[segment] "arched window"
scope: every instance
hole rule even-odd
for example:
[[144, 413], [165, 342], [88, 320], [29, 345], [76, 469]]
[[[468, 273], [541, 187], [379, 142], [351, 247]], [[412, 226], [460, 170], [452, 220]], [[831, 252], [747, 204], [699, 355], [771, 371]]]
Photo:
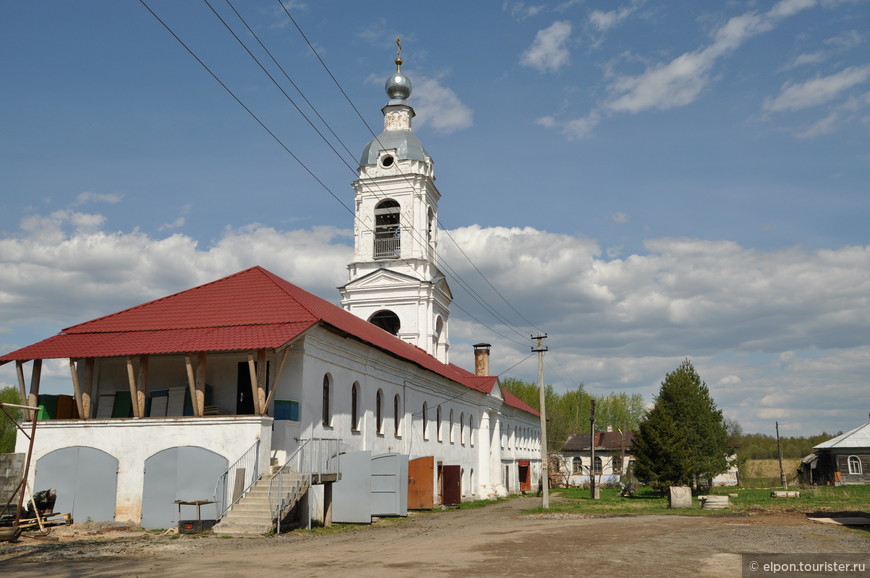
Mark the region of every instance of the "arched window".
[[573, 457], [572, 472], [575, 474], [582, 474], [583, 470], [582, 459], [578, 457]]
[[374, 259], [397, 259], [401, 256], [400, 235], [400, 204], [393, 200], [386, 200], [379, 203], [375, 208]]
[[374, 325], [394, 335], [398, 335], [401, 325], [398, 315], [392, 311], [388, 310], [380, 310], [371, 316], [368, 321]]
[[860, 459], [856, 456], [853, 455], [848, 457], [848, 464], [849, 474], [860, 475], [862, 474], [862, 465]]
[[454, 412], [451, 407], [449, 415], [449, 427], [448, 434], [450, 444], [454, 443]]
[[379, 434], [383, 434], [383, 393], [381, 389], [378, 389], [376, 396], [376, 432]]
[[400, 397], [397, 393], [394, 398], [394, 434], [397, 438], [400, 434], [400, 427], [401, 419], [400, 408], [401, 402]]
[[441, 406], [439, 405], [436, 409], [436, 438], [438, 442], [442, 442], [442, 431], [441, 424], [442, 420], [441, 411]]
[[460, 431], [460, 443], [465, 446], [465, 428], [464, 417], [464, 413], [463, 411], [460, 415], [459, 423]]
[[329, 374], [325, 374], [323, 380], [322, 407], [322, 425], [329, 428], [331, 425], [331, 409], [330, 405], [331, 395], [331, 380]]
[[[469, 415], [469, 442], [470, 446], [474, 447], [474, 420], [473, 415]], [[473, 472], [472, 470], [472, 474], [473, 476]]]
[[435, 214], [432, 208], [430, 207], [427, 213], [428, 219], [427, 236], [427, 240], [431, 245], [435, 239], [435, 230], [436, 222]]
[[355, 381], [352, 386], [351, 415], [351, 430], [357, 433], [360, 429], [359, 395], [359, 384]]
[[428, 406], [427, 402], [423, 402], [422, 411], [422, 429], [423, 431], [422, 433], [424, 441], [429, 439], [428, 424]]
[[612, 473], [621, 473], [622, 469], [622, 460], [621, 456], [615, 455], [612, 458], [611, 466], [612, 468]]
[[594, 474], [601, 474], [602, 472], [602, 458], [599, 456], [595, 456], [594, 463]]

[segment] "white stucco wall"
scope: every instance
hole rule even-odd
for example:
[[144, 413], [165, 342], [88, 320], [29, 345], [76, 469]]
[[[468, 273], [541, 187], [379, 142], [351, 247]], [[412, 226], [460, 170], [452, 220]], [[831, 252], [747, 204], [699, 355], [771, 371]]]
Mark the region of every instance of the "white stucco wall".
[[[144, 463], [150, 456], [168, 448], [183, 446], [198, 446], [214, 452], [226, 458], [230, 466], [260, 438], [261, 442], [259, 462], [262, 471], [268, 467], [272, 419], [267, 417], [245, 416], [233, 417], [92, 420], [87, 422], [73, 421], [39, 421], [32, 459], [34, 465], [43, 456], [55, 450], [68, 447], [83, 446], [99, 449], [118, 459], [118, 468], [115, 519], [139, 524], [141, 518], [141, 507], [144, 483]], [[27, 452], [27, 439], [19, 433], [15, 452]], [[33, 489], [36, 467], [31, 467], [29, 483]]]
[[[462, 469], [463, 493], [470, 497], [487, 497], [505, 494], [504, 465], [508, 465], [512, 480], [507, 483], [512, 492], [518, 490], [516, 461], [526, 458], [540, 467], [540, 439], [538, 418], [504, 405], [499, 396], [483, 394], [355, 341], [319, 328], [310, 331], [293, 350], [303, 353], [301, 374], [303, 383], [300, 400], [300, 437], [322, 437], [341, 438], [343, 451], [349, 452], [369, 450], [375, 455], [396, 452], [408, 455], [412, 459], [429, 455], [446, 465], [459, 465]], [[328, 373], [332, 382], [330, 426], [324, 427], [321, 422], [323, 376]], [[356, 381], [360, 388], [359, 405], [362, 420], [358, 432], [351, 429], [351, 387]], [[383, 394], [383, 428], [377, 432], [376, 399], [379, 388]], [[399, 431], [396, 435], [393, 411], [396, 394], [400, 400]], [[427, 431], [423, 432], [423, 403], [428, 405]], [[440, 441], [437, 429], [437, 409], [440, 404], [442, 417]], [[451, 410], [453, 414], [453, 433], [451, 442]], [[286, 391], [281, 383], [277, 395]], [[502, 431], [510, 435], [502, 439]]]

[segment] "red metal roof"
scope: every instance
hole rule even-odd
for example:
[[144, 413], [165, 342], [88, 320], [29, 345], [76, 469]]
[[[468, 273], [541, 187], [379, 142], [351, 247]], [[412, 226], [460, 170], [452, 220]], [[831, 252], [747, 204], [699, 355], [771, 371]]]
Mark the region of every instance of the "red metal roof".
[[[497, 377], [479, 377], [455, 365], [442, 363], [422, 350], [357, 317], [341, 308], [298, 287], [260, 267], [253, 267], [224, 278], [112, 314], [63, 329], [58, 335], [0, 357], [0, 363], [37, 359], [105, 357], [279, 348], [318, 323], [324, 323], [371, 345], [465, 386], [489, 394], [497, 382]], [[537, 412], [505, 391], [505, 403], [537, 416]]]

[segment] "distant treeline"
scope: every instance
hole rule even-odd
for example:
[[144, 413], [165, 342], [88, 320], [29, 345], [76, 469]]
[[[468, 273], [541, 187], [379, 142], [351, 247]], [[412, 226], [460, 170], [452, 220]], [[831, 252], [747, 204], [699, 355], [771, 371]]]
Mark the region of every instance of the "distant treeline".
[[[548, 448], [548, 452], [560, 452], [569, 436], [576, 433], [585, 434], [590, 433], [591, 400], [596, 400], [596, 431], [601, 432], [606, 431], [608, 427], [617, 432], [627, 432], [636, 430], [645, 412], [644, 402], [641, 394], [612, 393], [605, 395], [592, 395], [585, 391], [584, 385], [580, 384], [576, 389], [560, 393], [555, 391], [552, 385], [546, 385], [545, 390]], [[499, 380], [502, 387], [536, 410], [540, 410], [540, 392], [537, 384], [510, 377]]]
[[[776, 438], [770, 435], [756, 433], [738, 435], [735, 440], [738, 445], [737, 453], [740, 458], [756, 460], [761, 459], [775, 459], [779, 457]], [[779, 437], [782, 448], [782, 457], [786, 459], [793, 458], [802, 458], [814, 452], [814, 446], [833, 438], [842, 433], [830, 434], [824, 432], [818, 435], [807, 437]]]

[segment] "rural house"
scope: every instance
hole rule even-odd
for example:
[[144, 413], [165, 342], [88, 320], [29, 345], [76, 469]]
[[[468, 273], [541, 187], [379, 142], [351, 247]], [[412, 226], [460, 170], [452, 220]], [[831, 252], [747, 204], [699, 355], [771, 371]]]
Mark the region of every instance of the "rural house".
[[802, 483], [820, 485], [832, 484], [836, 485], [845, 484], [870, 484], [870, 422], [865, 424], [813, 447], [816, 451], [801, 460], [799, 477]]
[[591, 434], [570, 434], [561, 451], [558, 462], [559, 482], [569, 486], [579, 486], [589, 484], [590, 468], [597, 482], [603, 484], [618, 484], [621, 476], [627, 473], [633, 460], [631, 453], [633, 435], [631, 431], [614, 431], [609, 426], [605, 432], [596, 432], [594, 445], [595, 455], [593, 462], [592, 453]]
[[[383, 132], [364, 148], [356, 182], [355, 247], [347, 284], [341, 288], [342, 309], [257, 266], [206, 284], [64, 329], [59, 334], [0, 357], [0, 364], [15, 362], [21, 394], [30, 405], [41, 405], [33, 458], [30, 487], [58, 489], [56, 511], [71, 512], [75, 519], [130, 521], [151, 529], [172, 527], [182, 518], [216, 518], [227, 533], [262, 533], [295, 507], [303, 521], [370, 521], [372, 515], [403, 515], [410, 509], [528, 490], [541, 473], [540, 414], [500, 387], [497, 378], [489, 375], [489, 345], [475, 345], [475, 373], [449, 363], [448, 318], [452, 294], [436, 260], [438, 191], [434, 184], [433, 162], [411, 130], [410, 82], [396, 59], [397, 70], [388, 80]], [[71, 380], [65, 396], [40, 393], [42, 361], [68, 358]], [[27, 441], [19, 435], [17, 451], [24, 451]]]

